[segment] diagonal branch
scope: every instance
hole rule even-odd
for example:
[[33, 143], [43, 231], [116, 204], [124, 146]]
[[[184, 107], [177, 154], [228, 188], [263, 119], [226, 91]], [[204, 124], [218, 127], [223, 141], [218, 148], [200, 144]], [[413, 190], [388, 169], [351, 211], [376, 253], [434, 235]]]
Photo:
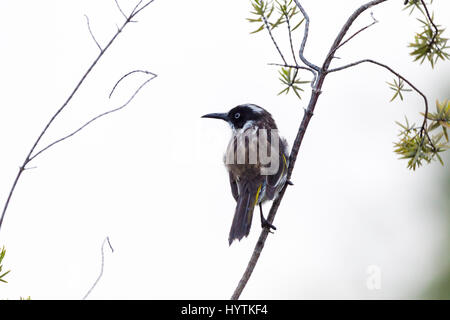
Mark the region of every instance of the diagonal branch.
[[270, 25], [269, 25], [267, 20], [265, 16], [263, 15], [262, 14], [262, 18], [268, 32], [271, 38], [271, 39], [275, 46], [284, 63], [284, 64], [288, 64], [287, 63], [276, 41], [273, 36], [272, 32], [271, 31]]
[[100, 52], [83, 75], [67, 98], [52, 116], [34, 142], [30, 150], [26, 156], [14, 180], [4, 205], [0, 218], [0, 229], [1, 229], [4, 219], [7, 210], [13, 194], [19, 180], [27, 165], [30, 161], [36, 148], [44, 135], [55, 120], [71, 101], [88, 76], [107, 51], [115, 41], [119, 35], [135, 16], [143, 10], [155, 0], [149, 1], [138, 9], [139, 5], [143, 2], [141, 0], [133, 10], [127, 17], [126, 21], [117, 30], [105, 47]]
[[[306, 109], [290, 153], [289, 164], [287, 176], [287, 181], [289, 181], [292, 174], [299, 151], [306, 131], [312, 116], [319, 97], [321, 93], [321, 89], [327, 73], [327, 71], [333, 57], [333, 50], [339, 46], [350, 27], [359, 15], [369, 8], [379, 4], [388, 0], [373, 0], [359, 7], [349, 18], [341, 29], [332, 46], [323, 64], [322, 68], [312, 65], [306, 65], [319, 72], [313, 88], [310, 100]], [[240, 296], [253, 272], [265, 244], [269, 231], [266, 227], [261, 232], [261, 233], [245, 271], [236, 288], [231, 298], [233, 300], [237, 300]], [[273, 202], [272, 206], [268, 215], [267, 220], [270, 224], [273, 224], [274, 219], [285, 193], [288, 184], [286, 183], [277, 198]], [[307, 35], [307, 27], [306, 27], [305, 35], [300, 52], [302, 57]], [[301, 9], [303, 14], [306, 14], [297, 0], [295, 0], [297, 6]], [[305, 17], [307, 26], [309, 23], [309, 18]], [[303, 58], [302, 61], [306, 64]]]

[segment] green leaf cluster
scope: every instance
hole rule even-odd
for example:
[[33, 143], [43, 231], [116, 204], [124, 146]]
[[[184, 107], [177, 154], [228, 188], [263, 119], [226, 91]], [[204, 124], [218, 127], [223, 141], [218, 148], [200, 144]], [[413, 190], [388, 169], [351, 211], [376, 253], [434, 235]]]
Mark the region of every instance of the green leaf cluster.
[[299, 99], [301, 99], [300, 92], [300, 91], [304, 91], [299, 85], [306, 83], [310, 83], [310, 81], [301, 81], [299, 76], [298, 73], [298, 69], [295, 69], [294, 73], [293, 71], [292, 73], [292, 68], [287, 67], [287, 68], [282, 67], [280, 71], [279, 72], [280, 76], [279, 80], [285, 85], [284, 89], [277, 94], [280, 95], [283, 93], [288, 94], [290, 90], [291, 89]]
[[414, 41], [408, 45], [413, 51], [409, 54], [414, 57], [414, 61], [420, 61], [421, 65], [427, 58], [433, 68], [439, 59], [444, 60], [450, 60], [450, 54], [446, 51], [450, 48], [447, 44], [449, 39], [442, 37], [442, 33], [446, 30], [440, 26], [435, 24], [436, 28], [433, 26], [432, 21], [434, 21], [434, 14], [429, 18], [420, 0], [410, 0], [406, 6], [405, 9], [411, 8], [410, 15], [416, 7], [421, 13], [425, 19], [416, 19], [422, 23], [422, 31], [415, 34]]
[[[450, 148], [447, 129], [450, 128], [450, 101], [447, 100], [442, 103], [436, 102], [436, 113], [429, 113], [426, 119], [432, 121], [430, 126], [418, 127], [414, 124], [410, 125], [407, 118], [404, 124], [397, 122], [401, 129], [399, 134], [400, 140], [394, 144], [394, 151], [401, 156], [400, 159], [408, 159], [407, 168], [414, 170], [421, 166], [424, 162], [429, 163], [433, 160], [437, 159], [442, 165], [444, 164], [440, 154]], [[431, 131], [435, 132], [440, 131], [432, 135]]]
[[[251, 0], [251, 4], [254, 10], [250, 13], [254, 16], [251, 18], [247, 18], [248, 21], [252, 23], [256, 23], [260, 24], [258, 28], [250, 33], [252, 34], [257, 33], [263, 30], [266, 26], [272, 30], [281, 25], [285, 23], [289, 23], [299, 12], [297, 7], [292, 0], [274, 1], [266, 0]], [[276, 7], [279, 15], [273, 22], [270, 20]], [[303, 19], [295, 25], [292, 29], [289, 27], [291, 32], [295, 31], [302, 23]]]
[[[304, 20], [304, 17], [298, 21], [293, 21], [300, 12], [297, 6], [293, 0], [278, 0], [274, 1], [270, 0], [251, 0], [252, 9], [251, 13], [254, 17], [246, 19], [251, 23], [256, 23], [259, 25], [257, 29], [251, 32], [252, 34], [257, 33], [266, 28], [281, 55], [282, 55], [277, 43], [272, 34], [272, 30], [286, 23], [294, 64], [297, 65], [295, 54], [292, 42], [292, 34], [300, 27]], [[286, 66], [279, 71], [280, 76], [279, 79], [285, 87], [277, 94], [280, 95], [283, 93], [287, 94], [292, 91], [299, 99], [301, 99], [300, 92], [304, 91], [300, 86], [301, 84], [311, 82], [309, 81], [301, 81], [299, 75], [299, 69]], [[282, 56], [285, 66], [287, 63], [283, 56]]]
[[7, 281], [3, 278], [11, 271], [9, 270], [7, 271], [2, 274], [2, 271], [3, 267], [2, 262], [4, 258], [6, 253], [6, 250], [3, 246], [0, 252], [0, 282], [7, 283]]
[[405, 86], [403, 79], [399, 78], [398, 81], [395, 78], [392, 84], [388, 82], [386, 83], [389, 85], [390, 89], [394, 90], [395, 92], [394, 96], [391, 98], [390, 103], [398, 97], [403, 101], [403, 97], [402, 92], [409, 92], [413, 90], [404, 88]]

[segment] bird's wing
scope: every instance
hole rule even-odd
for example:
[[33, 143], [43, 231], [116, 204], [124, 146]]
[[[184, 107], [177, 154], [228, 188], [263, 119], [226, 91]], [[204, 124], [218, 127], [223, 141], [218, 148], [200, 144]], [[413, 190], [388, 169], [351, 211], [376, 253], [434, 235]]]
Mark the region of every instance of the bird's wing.
[[288, 168], [288, 158], [286, 153], [284, 149], [284, 142], [281, 146], [279, 156], [279, 165], [278, 170], [275, 174], [266, 176], [266, 184], [265, 197], [268, 199], [273, 200], [276, 195], [281, 189], [286, 181], [287, 172]]
[[229, 177], [230, 183], [232, 194], [235, 200], [237, 201], [238, 199], [239, 194], [238, 187], [237, 183], [231, 172], [229, 172]]

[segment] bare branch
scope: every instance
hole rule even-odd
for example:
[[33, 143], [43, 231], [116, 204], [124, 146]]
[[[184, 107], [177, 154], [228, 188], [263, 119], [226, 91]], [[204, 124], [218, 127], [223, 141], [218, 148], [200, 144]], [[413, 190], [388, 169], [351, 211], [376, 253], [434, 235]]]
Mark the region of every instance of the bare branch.
[[114, 0], [118, 9], [125, 19], [126, 20], [128, 19], [127, 15], [124, 13], [120, 6], [118, 2], [118, 0]]
[[137, 72], [141, 72], [152, 75], [152, 77], [143, 82], [133, 94], [127, 101], [127, 102], [119, 107], [110, 110], [100, 114], [94, 117], [88, 121], [76, 130], [69, 134], [51, 143], [39, 151], [30, 158], [30, 162], [34, 159], [39, 155], [53, 146], [73, 136], [95, 121], [105, 116], [118, 111], [126, 107], [135, 97], [142, 88], [148, 83], [152, 80], [158, 76], [148, 71], [136, 70], [131, 72], [130, 72], [123, 76], [115, 85], [112, 92], [111, 91], [110, 97], [119, 82], [127, 76], [133, 73]]
[[298, 8], [299, 8], [303, 15], [305, 19], [305, 27], [303, 39], [299, 50], [299, 56], [303, 63], [312, 69], [317, 71], [318, 73], [321, 69], [317, 66], [308, 61], [304, 56], [304, 51], [306, 44], [309, 32], [309, 26], [310, 20], [308, 15], [298, 0], [294, 0]]
[[100, 51], [101, 53], [102, 49], [92, 32], [91, 28], [90, 27], [89, 19], [87, 15], [85, 15], [87, 23], [87, 26], [90, 34], [92, 38], [96, 44]]
[[33, 154], [37, 146], [49, 128], [62, 111], [66, 108], [83, 83], [90, 73], [110, 47], [115, 41], [119, 35], [135, 16], [155, 0], [149, 1], [139, 9], [136, 8], [141, 4], [142, 0], [141, 0], [130, 15], [129, 15], [124, 23], [118, 29], [104, 48], [98, 55], [87, 69], [72, 91], [64, 102], [52, 116], [34, 142], [30, 150], [26, 156], [14, 180], [7, 198], [3, 207], [2, 213], [0, 217], [0, 229], [1, 229], [4, 219], [7, 210], [11, 199], [18, 182], [25, 168], [32, 158], [34, 158]]
[[275, 46], [285, 65], [287, 63], [276, 41], [273, 36], [272, 32], [271, 31], [270, 25], [269, 25], [267, 20], [263, 14], [262, 17], [267, 30], [271, 38], [271, 39]]
[[97, 278], [91, 287], [82, 299], [85, 300], [90, 294], [94, 288], [95, 288], [102, 277], [104, 269], [104, 246], [106, 242], [107, 242], [112, 253], [114, 252], [113, 246], [112, 248], [108, 235], [103, 241], [101, 248], [101, 269], [99, 274]]
[[[317, 71], [318, 75], [314, 85], [309, 103], [299, 128], [293, 145], [291, 151], [289, 159], [289, 164], [287, 176], [289, 182], [295, 165], [299, 150], [303, 140], [304, 135], [311, 119], [320, 94], [325, 78], [328, 73], [327, 71], [332, 59], [335, 48], [339, 46], [350, 27], [359, 15], [372, 6], [377, 5], [388, 0], [373, 0], [359, 7], [349, 18], [341, 29], [332, 46], [323, 64], [322, 69], [308, 62], [303, 56], [303, 52], [307, 38], [309, 23], [309, 19], [298, 1], [294, 0], [297, 5], [300, 9], [305, 17], [306, 23], [305, 32], [300, 51], [301, 60], [308, 66]], [[235, 290], [231, 298], [233, 300], [238, 300], [248, 281], [257, 263], [266, 241], [269, 231], [267, 228], [263, 228], [246, 269]], [[273, 224], [274, 219], [287, 187], [290, 184], [286, 183], [276, 199], [273, 202], [267, 218], [268, 223]]]

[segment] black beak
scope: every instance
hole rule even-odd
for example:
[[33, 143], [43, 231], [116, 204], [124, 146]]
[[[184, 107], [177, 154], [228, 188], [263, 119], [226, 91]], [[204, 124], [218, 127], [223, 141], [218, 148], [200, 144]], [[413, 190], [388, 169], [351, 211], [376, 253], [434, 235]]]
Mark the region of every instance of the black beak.
[[229, 121], [228, 114], [226, 113], [211, 113], [209, 114], [203, 115], [202, 118], [206, 118], [221, 119], [227, 121]]

